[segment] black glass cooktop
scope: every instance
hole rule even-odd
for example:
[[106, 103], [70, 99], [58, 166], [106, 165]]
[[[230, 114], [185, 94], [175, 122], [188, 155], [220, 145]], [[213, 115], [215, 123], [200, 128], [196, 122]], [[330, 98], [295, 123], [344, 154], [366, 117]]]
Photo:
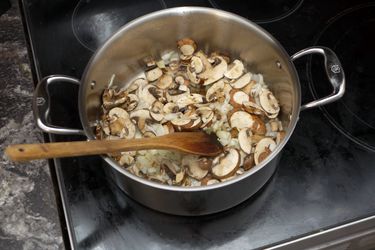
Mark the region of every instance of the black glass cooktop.
[[[189, 1], [150, 0], [144, 1], [122, 0], [69, 0], [20, 0], [33, 58], [34, 72], [37, 79], [52, 74], [65, 74], [79, 78], [93, 53], [111, 34], [124, 24], [137, 17], [159, 9], [187, 5], [205, 6], [234, 12], [258, 23], [278, 39], [290, 55], [302, 49], [316, 44], [332, 48], [341, 59], [347, 78], [347, 92], [342, 100], [321, 109], [302, 111], [296, 130], [285, 148], [276, 172], [270, 180], [256, 195], [236, 207], [220, 213], [201, 217], [178, 217], [159, 213], [142, 206], [128, 197], [103, 176], [105, 166], [99, 157], [83, 157], [58, 160], [54, 162], [65, 213], [66, 226], [72, 246], [78, 249], [239, 249], [262, 248], [295, 239], [364, 218], [375, 214], [375, 123], [375, 97], [375, 79], [372, 60], [375, 56], [373, 48], [375, 40], [375, 1], [314, 1], [310, 0], [252, 1], [193, 0]], [[330, 92], [329, 84], [324, 76], [321, 57], [307, 57], [297, 61], [296, 65], [300, 78], [304, 102], [326, 95]], [[76, 87], [60, 84], [50, 89], [52, 97], [51, 119], [55, 124], [67, 127], [79, 127]], [[67, 136], [51, 136], [50, 139], [59, 141], [85, 138]]]

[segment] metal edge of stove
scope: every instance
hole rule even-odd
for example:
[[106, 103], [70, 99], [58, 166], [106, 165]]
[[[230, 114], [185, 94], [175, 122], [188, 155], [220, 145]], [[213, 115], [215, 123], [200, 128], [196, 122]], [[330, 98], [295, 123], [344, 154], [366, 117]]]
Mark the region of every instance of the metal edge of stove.
[[304, 236], [266, 247], [264, 248], [269, 250], [282, 249], [286, 249], [290, 250], [299, 249], [348, 249], [375, 249], [375, 215], [361, 219], [357, 220], [334, 227], [326, 229], [326, 230]]
[[[267, 249], [271, 250], [278, 249], [347, 249], [353, 242], [358, 243], [357, 247], [361, 247], [361, 242], [366, 242], [369, 236], [375, 238], [375, 215], [357, 220], [324, 230], [320, 232], [310, 234], [290, 240], [263, 247], [263, 249]], [[61, 169], [60, 162], [54, 158], [53, 163], [57, 178], [57, 182], [64, 214], [68, 235], [70, 248], [75, 249], [74, 243], [76, 240], [73, 232], [70, 212], [68, 211], [66, 201], [67, 198], [65, 190], [63, 187], [63, 177], [61, 173]], [[32, 65], [34, 68], [34, 72], [38, 81], [41, 79], [41, 74], [38, 68], [38, 61], [34, 52], [34, 48], [28, 23], [25, 20], [23, 23], [24, 27], [24, 31], [28, 33], [26, 37], [30, 47]], [[23, 18], [27, 18], [24, 0], [19, 0], [20, 5], [19, 7], [22, 13]], [[51, 133], [49, 136], [50, 141], [54, 141], [54, 137]], [[375, 241], [373, 246], [375, 249]]]

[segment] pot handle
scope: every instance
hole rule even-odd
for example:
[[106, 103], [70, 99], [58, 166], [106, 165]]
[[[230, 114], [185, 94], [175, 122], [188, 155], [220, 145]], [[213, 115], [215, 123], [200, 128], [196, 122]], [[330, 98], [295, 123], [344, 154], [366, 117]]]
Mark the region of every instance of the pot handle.
[[52, 75], [44, 78], [39, 82], [34, 92], [33, 101], [33, 109], [34, 117], [36, 121], [36, 125], [44, 132], [49, 133], [65, 135], [84, 135], [84, 131], [79, 129], [65, 128], [52, 125], [48, 122], [49, 113], [50, 109], [50, 97], [48, 89], [49, 86], [55, 83], [63, 81], [66, 82], [79, 85], [80, 83], [78, 79], [77, 79], [62, 75]]
[[315, 47], [310, 47], [302, 50], [298, 52], [291, 56], [291, 60], [293, 61], [303, 56], [311, 54], [318, 54], [323, 55], [324, 59], [325, 69], [327, 76], [333, 88], [333, 92], [329, 95], [320, 99], [310, 102], [301, 106], [301, 111], [303, 110], [317, 107], [322, 106], [335, 101], [339, 99], [344, 95], [345, 91], [345, 76], [344, 71], [338, 58], [334, 52], [330, 49], [326, 47], [318, 46], [313, 46]]

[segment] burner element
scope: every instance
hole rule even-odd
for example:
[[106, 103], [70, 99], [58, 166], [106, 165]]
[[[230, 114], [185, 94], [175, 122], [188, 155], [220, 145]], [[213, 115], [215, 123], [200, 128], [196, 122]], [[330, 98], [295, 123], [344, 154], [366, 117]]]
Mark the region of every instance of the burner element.
[[131, 0], [127, 1], [117, 0], [108, 1], [94, 0], [81, 0], [76, 6], [72, 16], [72, 27], [74, 35], [83, 46], [92, 51], [94, 51], [101, 45], [114, 33], [122, 26], [128, 22], [136, 18], [146, 14], [166, 7], [162, 0], [147, 0], [141, 1]]
[[[345, 135], [355, 142], [375, 152], [375, 100], [374, 96], [375, 90], [375, 72], [373, 68], [375, 53], [374, 47], [375, 41], [375, 5], [367, 5], [344, 11], [333, 19], [318, 37], [315, 44], [322, 45], [332, 48], [337, 54], [340, 59], [346, 74], [346, 92], [341, 100], [322, 108], [323, 112], [332, 124]], [[327, 81], [323, 70], [319, 68], [317, 60], [311, 60], [309, 63], [310, 73], [310, 86], [315, 98], [320, 98], [330, 91], [329, 84], [323, 84]]]
[[213, 7], [235, 13], [257, 23], [265, 23], [277, 21], [282, 19], [290, 15], [296, 11], [300, 7], [304, 0], [283, 0], [279, 1], [265, 0], [245, 1], [237, 0], [232, 1], [224, 0], [208, 0]]

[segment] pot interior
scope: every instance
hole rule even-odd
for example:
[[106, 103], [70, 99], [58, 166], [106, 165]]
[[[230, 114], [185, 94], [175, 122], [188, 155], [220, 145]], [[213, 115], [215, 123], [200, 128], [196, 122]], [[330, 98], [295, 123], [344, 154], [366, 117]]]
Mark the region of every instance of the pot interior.
[[[195, 7], [182, 7], [156, 12], [135, 20], [122, 28], [107, 41], [96, 53], [88, 65], [82, 80], [80, 92], [80, 110], [81, 120], [87, 135], [90, 139], [94, 139], [93, 129], [101, 113], [101, 95], [108, 84], [113, 74], [115, 74], [114, 85], [121, 87], [128, 85], [145, 70], [144, 59], [149, 56], [153, 56], [156, 60], [160, 58], [162, 54], [169, 50], [176, 50], [176, 41], [182, 38], [189, 37], [196, 41], [198, 48], [206, 52], [218, 51], [228, 53], [232, 58], [237, 58], [243, 61], [252, 73], [262, 73], [265, 81], [280, 102], [281, 110], [281, 119], [287, 133], [284, 140], [288, 139], [295, 125], [299, 110], [300, 102], [300, 88], [297, 75], [288, 55], [276, 40], [258, 26], [236, 15], [217, 10]], [[280, 147], [285, 144], [285, 142], [278, 146]]]

